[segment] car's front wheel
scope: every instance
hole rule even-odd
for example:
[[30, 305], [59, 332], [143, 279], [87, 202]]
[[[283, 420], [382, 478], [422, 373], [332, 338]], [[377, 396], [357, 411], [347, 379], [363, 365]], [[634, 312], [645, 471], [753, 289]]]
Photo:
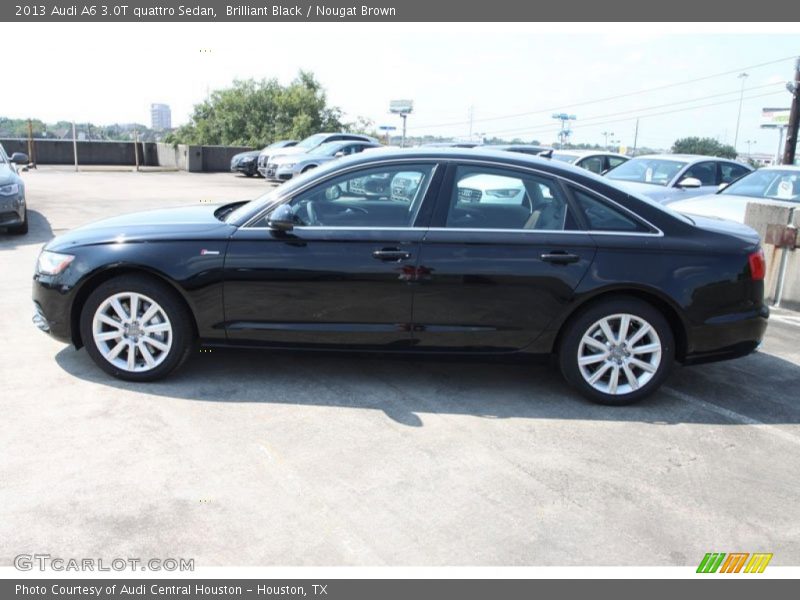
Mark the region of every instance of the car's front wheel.
[[639, 401], [654, 392], [665, 380], [674, 360], [674, 337], [669, 324], [663, 314], [653, 306], [637, 298], [617, 297], [600, 301], [581, 312], [569, 323], [563, 334], [559, 355], [560, 368], [567, 381], [594, 402], [609, 405], [625, 405]]
[[162, 282], [141, 275], [123, 275], [104, 282], [90, 294], [83, 307], [80, 320], [81, 337], [88, 353], [97, 365], [110, 374], [121, 379], [136, 381], [151, 381], [163, 377], [181, 365], [188, 357], [193, 345], [193, 329], [191, 320], [186, 308], [175, 292]]

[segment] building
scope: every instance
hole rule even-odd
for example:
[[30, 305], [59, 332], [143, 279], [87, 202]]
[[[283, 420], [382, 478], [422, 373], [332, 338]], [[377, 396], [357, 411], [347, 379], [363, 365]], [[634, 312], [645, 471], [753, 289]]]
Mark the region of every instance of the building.
[[151, 106], [151, 129], [158, 131], [167, 130], [171, 129], [171, 110], [168, 104], [153, 103]]

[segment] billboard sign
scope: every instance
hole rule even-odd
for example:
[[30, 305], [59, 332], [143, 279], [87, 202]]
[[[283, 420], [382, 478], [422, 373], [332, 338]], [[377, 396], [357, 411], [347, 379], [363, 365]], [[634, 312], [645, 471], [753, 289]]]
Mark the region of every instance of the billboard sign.
[[413, 111], [413, 100], [391, 100], [390, 103], [390, 112], [397, 114], [407, 114]]
[[761, 128], [775, 128], [786, 127], [788, 124], [790, 112], [789, 108], [762, 108]]

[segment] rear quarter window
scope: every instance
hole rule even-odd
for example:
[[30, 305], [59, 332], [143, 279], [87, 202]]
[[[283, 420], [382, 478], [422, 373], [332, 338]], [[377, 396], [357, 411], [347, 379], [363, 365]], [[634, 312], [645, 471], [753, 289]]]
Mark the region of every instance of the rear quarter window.
[[650, 232], [649, 228], [642, 223], [619, 208], [612, 206], [606, 202], [581, 190], [572, 188], [572, 192], [580, 215], [590, 231], [602, 231], [627, 233], [640, 232]]

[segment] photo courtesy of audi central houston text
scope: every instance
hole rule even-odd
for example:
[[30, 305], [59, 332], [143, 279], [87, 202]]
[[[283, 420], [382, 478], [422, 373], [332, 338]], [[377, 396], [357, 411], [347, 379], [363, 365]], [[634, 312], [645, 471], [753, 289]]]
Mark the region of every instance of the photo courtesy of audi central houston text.
[[191, 6], [97, 5], [94, 15], [47, 0], [41, 6], [0, 7], [9, 78], [0, 106], [0, 448], [0, 597], [127, 600], [134, 598], [419, 598], [551, 595], [545, 585], [584, 596], [625, 578], [679, 597], [698, 580], [720, 581], [725, 595], [754, 590], [735, 581], [783, 582], [800, 577], [800, 234], [800, 28], [757, 7], [701, 3], [594, 5], [580, 1], [572, 16], [551, 5], [404, 2], [368, 15], [303, 1], [276, 16], [269, 5], [225, 5], [209, 0]]

